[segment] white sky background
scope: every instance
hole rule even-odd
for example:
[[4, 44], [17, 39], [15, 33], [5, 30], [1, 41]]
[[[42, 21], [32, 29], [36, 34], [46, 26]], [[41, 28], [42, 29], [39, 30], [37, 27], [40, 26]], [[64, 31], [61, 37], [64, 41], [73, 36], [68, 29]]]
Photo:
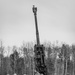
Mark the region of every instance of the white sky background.
[[37, 14], [38, 23], [40, 38], [41, 42], [47, 41], [51, 41], [52, 42], [58, 40], [60, 42], [65, 42], [69, 44], [75, 43], [75, 0], [0, 0], [0, 38], [3, 42], [3, 45], [6, 46], [11, 46], [15, 45], [19, 46], [23, 44], [22, 43], [23, 41], [27, 42], [34, 41], [36, 39], [35, 32], [35, 28], [34, 13], [33, 15], [32, 8], [34, 4], [38, 9]]

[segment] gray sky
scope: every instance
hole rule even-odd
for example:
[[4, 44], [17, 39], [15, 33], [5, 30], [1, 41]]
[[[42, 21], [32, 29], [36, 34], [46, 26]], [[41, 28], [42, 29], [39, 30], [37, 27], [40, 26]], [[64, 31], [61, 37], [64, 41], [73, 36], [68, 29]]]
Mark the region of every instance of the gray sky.
[[75, 0], [0, 0], [0, 38], [3, 42], [4, 46], [8, 46], [8, 45], [10, 46], [15, 45], [20, 46], [24, 40], [26, 42], [35, 41], [36, 37], [35, 39], [35, 25], [34, 16], [32, 11], [32, 7], [33, 5], [37, 6], [38, 10], [37, 14], [39, 30], [40, 34], [40, 38], [41, 42], [47, 41], [51, 41], [52, 42], [58, 40], [60, 42], [65, 42], [69, 44], [75, 43]]

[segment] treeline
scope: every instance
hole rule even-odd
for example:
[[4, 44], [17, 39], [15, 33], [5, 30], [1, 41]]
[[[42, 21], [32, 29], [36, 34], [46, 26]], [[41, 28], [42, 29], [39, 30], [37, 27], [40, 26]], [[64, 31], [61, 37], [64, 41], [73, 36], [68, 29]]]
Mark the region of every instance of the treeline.
[[[15, 73], [18, 75], [24, 75], [24, 74], [28, 75], [32, 75], [36, 73], [35, 71], [34, 58], [34, 48], [35, 47], [31, 46], [26, 47], [28, 46], [22, 46], [19, 48], [18, 48], [15, 46], [13, 46], [12, 51], [12, 53], [8, 53], [11, 55], [7, 56], [4, 56], [5, 50], [5, 48], [4, 47], [0, 47], [0, 75], [8, 75], [6, 74], [13, 75]], [[61, 46], [54, 46], [53, 44], [53, 46], [50, 44], [44, 44], [45, 48], [45, 62], [47, 67], [48, 75], [75, 75], [75, 57], [74, 59], [75, 55], [75, 45], [68, 46], [70, 45], [66, 44], [62, 44]], [[8, 52], [10, 51], [9, 49]]]

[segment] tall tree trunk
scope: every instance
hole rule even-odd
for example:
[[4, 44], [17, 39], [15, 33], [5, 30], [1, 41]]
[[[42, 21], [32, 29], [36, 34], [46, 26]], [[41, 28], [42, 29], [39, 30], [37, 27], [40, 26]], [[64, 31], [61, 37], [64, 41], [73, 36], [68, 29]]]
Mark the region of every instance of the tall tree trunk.
[[34, 75], [35, 69], [34, 57], [33, 58], [33, 75]]
[[62, 62], [63, 60], [62, 65], [62, 75], [64, 75], [64, 69], [65, 71], [64, 66], [64, 52], [63, 55]]
[[64, 75], [64, 62], [63, 60], [62, 67], [62, 75]]
[[73, 60], [73, 75], [74, 75], [74, 58]]
[[55, 57], [55, 75], [57, 75], [57, 59]]
[[66, 60], [66, 66], [65, 71], [65, 75], [67, 75], [67, 58]]

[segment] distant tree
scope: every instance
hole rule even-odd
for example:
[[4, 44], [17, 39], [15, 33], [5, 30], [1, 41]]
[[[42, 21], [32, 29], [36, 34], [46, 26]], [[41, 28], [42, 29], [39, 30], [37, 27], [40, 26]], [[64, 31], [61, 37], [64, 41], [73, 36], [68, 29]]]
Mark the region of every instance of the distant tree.
[[75, 45], [72, 45], [72, 49], [73, 57], [73, 75], [75, 75]]
[[46, 61], [47, 68], [48, 72], [49, 75], [53, 75], [54, 71], [55, 71], [54, 66], [54, 60], [53, 60], [50, 58], [49, 57]]
[[20, 57], [17, 61], [16, 67], [17, 69], [17, 74], [19, 75], [23, 75], [24, 73], [24, 66], [25, 68], [24, 63], [24, 59]]
[[1, 75], [3, 75], [3, 64], [4, 52], [4, 48], [2, 44], [2, 40], [1, 42], [0, 53], [0, 69], [1, 73], [0, 71]]
[[7, 64], [8, 63], [10, 62], [7, 62], [8, 58], [6, 57], [4, 57], [3, 60], [2, 64], [3, 62], [3, 71], [2, 75], [6, 75], [7, 73], [8, 68], [6, 67], [8, 67]]
[[3, 58], [4, 58], [3, 54], [0, 54], [0, 75], [2, 74], [3, 75]]
[[52, 53], [52, 50], [50, 46], [48, 48], [48, 58], [50, 58], [50, 54]]
[[13, 54], [10, 55], [10, 62], [12, 63], [10, 63], [13, 73], [17, 73], [17, 66], [16, 68], [17, 64], [17, 61], [19, 58], [18, 52], [15, 50]]

